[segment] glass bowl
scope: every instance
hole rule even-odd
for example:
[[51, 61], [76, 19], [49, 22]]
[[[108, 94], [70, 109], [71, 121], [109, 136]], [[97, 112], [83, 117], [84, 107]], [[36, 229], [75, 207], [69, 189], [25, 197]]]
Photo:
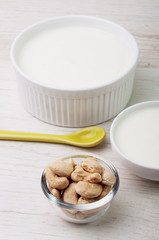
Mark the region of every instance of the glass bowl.
[[101, 216], [107, 211], [110, 206], [111, 202], [118, 190], [119, 186], [119, 176], [117, 171], [113, 165], [110, 162], [106, 161], [100, 157], [93, 155], [94, 156], [86, 155], [74, 155], [72, 156], [66, 157], [61, 159], [61, 160], [66, 161], [70, 158], [74, 159], [75, 164], [77, 164], [81, 163], [82, 159], [89, 157], [96, 157], [101, 166], [110, 171], [115, 175], [116, 179], [116, 181], [111, 190], [105, 197], [95, 202], [87, 204], [71, 204], [58, 199], [49, 190], [45, 175], [45, 170], [43, 171], [41, 179], [41, 185], [43, 192], [49, 201], [51, 205], [56, 211], [59, 216], [67, 221], [75, 223], [81, 223], [79, 224], [93, 222]]

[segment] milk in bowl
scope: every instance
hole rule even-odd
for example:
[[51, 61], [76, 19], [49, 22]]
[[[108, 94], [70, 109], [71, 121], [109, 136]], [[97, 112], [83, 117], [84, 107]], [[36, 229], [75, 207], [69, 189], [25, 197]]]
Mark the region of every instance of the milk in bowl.
[[124, 74], [129, 67], [132, 61], [132, 53], [128, 44], [114, 34], [104, 29], [82, 25], [77, 25], [75, 26], [70, 24], [65, 26], [55, 27], [44, 29], [34, 34], [21, 46], [17, 60], [19, 66], [26, 75], [37, 82], [46, 84], [53, 87], [65, 89], [78, 89], [91, 88], [106, 84], [116, 79], [123, 74]]

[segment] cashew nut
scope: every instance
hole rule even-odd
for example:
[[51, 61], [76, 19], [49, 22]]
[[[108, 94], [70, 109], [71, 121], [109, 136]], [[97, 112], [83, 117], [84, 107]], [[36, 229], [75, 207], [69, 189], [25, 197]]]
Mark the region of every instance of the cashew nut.
[[71, 174], [74, 168], [74, 163], [72, 159], [70, 159], [66, 162], [63, 160], [57, 160], [53, 162], [52, 163], [50, 166], [50, 167], [54, 173], [55, 174], [61, 177], [70, 177]]
[[112, 187], [113, 186], [104, 185], [103, 188], [101, 195], [100, 195], [96, 198], [96, 202], [97, 201], [101, 199], [107, 195], [110, 191]]
[[76, 192], [81, 196], [85, 198], [93, 198], [97, 197], [101, 194], [102, 190], [102, 186], [100, 184], [90, 183], [82, 181], [79, 181], [75, 186]]
[[83, 169], [87, 171], [88, 172], [93, 173], [97, 173], [101, 174], [102, 172], [102, 167], [99, 162], [98, 162], [96, 158], [92, 157], [88, 157], [90, 158], [87, 158], [83, 160], [81, 165]]
[[67, 189], [65, 189], [63, 196], [63, 201], [66, 202], [73, 204], [77, 204], [78, 202], [78, 197], [77, 193], [75, 189], [76, 183], [71, 183]]
[[72, 180], [77, 182], [80, 181], [85, 181], [93, 183], [96, 183], [101, 182], [102, 179], [100, 174], [98, 173], [89, 173], [84, 170], [83, 169], [81, 166], [78, 165], [74, 168], [76, 169], [72, 172], [71, 177]]
[[59, 190], [56, 189], [52, 189], [51, 192], [56, 198], [61, 199], [61, 195]]
[[66, 161], [73, 166], [74, 169], [76, 165], [77, 164], [75, 164], [73, 159], [71, 158], [70, 158]]
[[[63, 201], [66, 202], [73, 204], [77, 204], [78, 202], [78, 197], [77, 193], [75, 189], [76, 183], [71, 183], [68, 188], [64, 191], [63, 197]], [[75, 210], [64, 210], [67, 211], [69, 213], [73, 214], [73, 215], [77, 213], [77, 211]]]
[[54, 173], [50, 167], [48, 167], [45, 172], [46, 179], [50, 188], [55, 188], [61, 190], [66, 188], [69, 184], [69, 180], [65, 177], [59, 177], [55, 174]]
[[114, 185], [116, 181], [115, 175], [110, 171], [109, 171], [105, 169], [103, 169], [102, 174], [102, 184], [107, 185]]
[[[87, 204], [92, 203], [96, 201], [98, 201], [94, 198], [92, 199], [88, 199], [86, 198], [80, 197], [78, 200], [78, 204]], [[98, 212], [99, 208], [96, 208], [96, 209], [81, 211], [81, 213], [85, 216], [86, 215], [90, 215], [91, 213], [91, 215], [97, 212]]]
[[80, 197], [78, 200], [78, 204], [86, 204], [91, 203], [96, 201], [96, 199], [92, 198], [93, 199], [83, 198], [85, 197]]
[[75, 214], [75, 218], [77, 219], [81, 219], [85, 218], [85, 215], [83, 214], [79, 211]]

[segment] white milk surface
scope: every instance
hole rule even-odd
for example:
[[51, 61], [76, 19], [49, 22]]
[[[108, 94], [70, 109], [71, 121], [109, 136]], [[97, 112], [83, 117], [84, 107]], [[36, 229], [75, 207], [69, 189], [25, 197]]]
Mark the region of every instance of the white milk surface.
[[117, 145], [121, 152], [131, 160], [142, 165], [149, 167], [159, 168], [159, 107], [149, 107], [134, 111], [126, 116], [119, 124], [116, 129], [115, 133], [115, 141]]
[[116, 36], [102, 29], [93, 28], [85, 26], [67, 26], [65, 27], [54, 28], [42, 31], [35, 35], [27, 41], [25, 43], [21, 49], [18, 58], [18, 63], [20, 67], [24, 72], [24, 73], [37, 82], [64, 89], [78, 89], [91, 88], [108, 83], [122, 75], [130, 66], [132, 61], [132, 53], [128, 44], [123, 41]]

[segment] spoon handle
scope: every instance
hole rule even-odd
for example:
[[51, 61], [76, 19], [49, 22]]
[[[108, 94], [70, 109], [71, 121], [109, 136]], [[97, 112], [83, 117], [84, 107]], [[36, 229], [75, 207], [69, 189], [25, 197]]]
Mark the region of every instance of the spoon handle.
[[0, 130], [0, 140], [8, 140], [23, 141], [27, 141], [44, 142], [48, 142], [61, 143], [65, 143], [64, 135], [60, 135], [44, 134], [35, 133], [19, 132], [10, 131]]

